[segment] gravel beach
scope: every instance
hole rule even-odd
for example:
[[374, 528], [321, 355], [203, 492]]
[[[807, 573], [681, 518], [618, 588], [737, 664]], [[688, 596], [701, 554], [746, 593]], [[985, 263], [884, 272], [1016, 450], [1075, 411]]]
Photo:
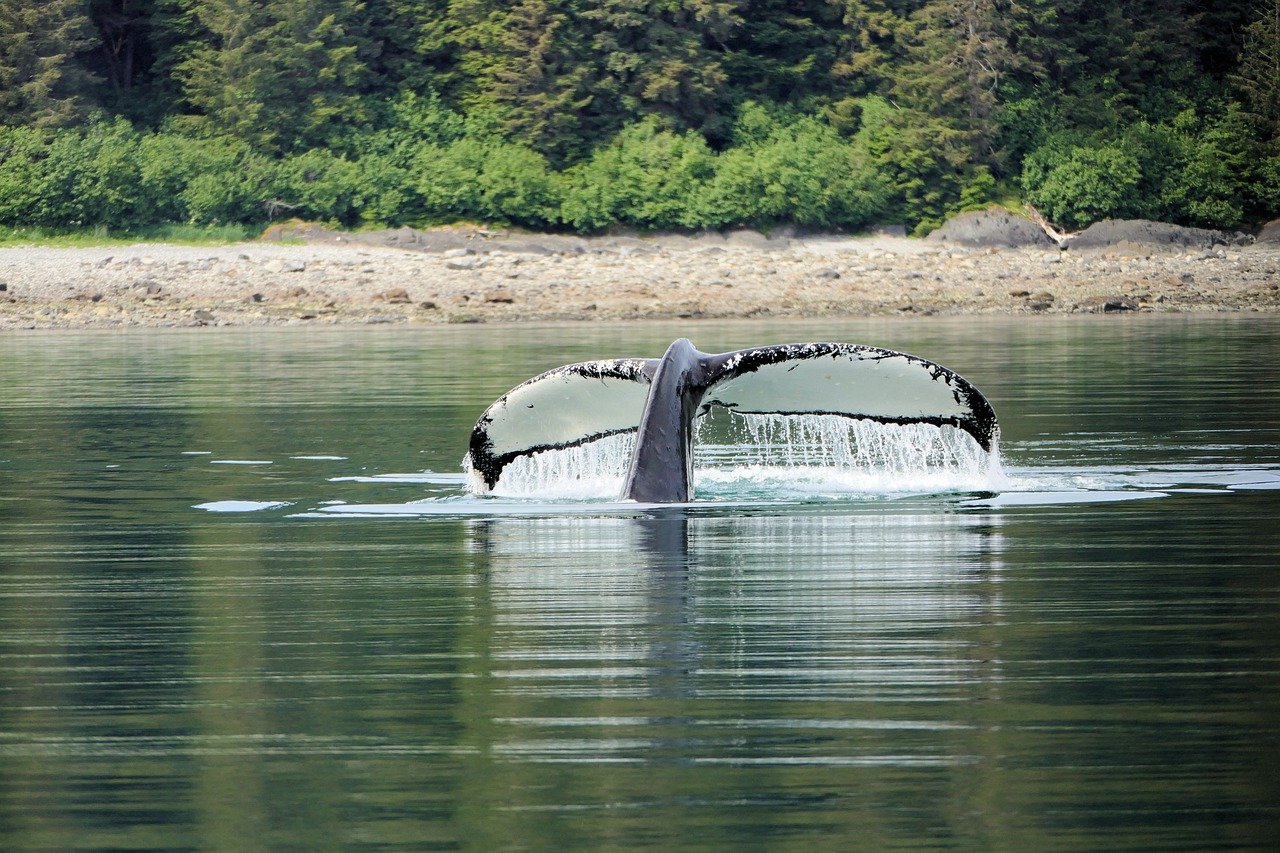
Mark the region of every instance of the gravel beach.
[[411, 324], [697, 317], [1031, 314], [1154, 312], [1280, 312], [1280, 242], [1180, 247], [1134, 244], [1062, 250], [1055, 245], [1017, 248], [983, 247], [901, 237], [798, 236], [747, 232], [685, 236], [584, 238], [453, 229], [437, 232], [434, 240], [407, 229], [367, 237], [310, 227], [242, 244], [219, 246], [148, 244], [91, 248], [16, 247], [0, 249], [0, 329], [357, 324]]

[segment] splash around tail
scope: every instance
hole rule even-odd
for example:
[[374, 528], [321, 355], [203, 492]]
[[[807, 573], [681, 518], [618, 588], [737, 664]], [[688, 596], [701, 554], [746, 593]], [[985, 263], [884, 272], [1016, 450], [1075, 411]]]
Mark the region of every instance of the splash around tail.
[[720, 354], [701, 353], [685, 338], [672, 343], [662, 358], [588, 362], [556, 368], [517, 386], [489, 407], [474, 427], [465, 464], [473, 492], [519, 490], [560, 477], [612, 476], [609, 471], [591, 471], [603, 446], [614, 470], [621, 454], [627, 460], [619, 491], [622, 498], [649, 503], [688, 502], [693, 496], [696, 423], [721, 409], [750, 420], [754, 417], [796, 419], [795, 423], [827, 422], [880, 425], [870, 432], [851, 426], [844, 433], [854, 449], [843, 449], [836, 431], [819, 432], [804, 444], [821, 459], [823, 449], [866, 461], [877, 454], [901, 468], [906, 453], [913, 463], [946, 462], [949, 457], [930, 442], [923, 454], [889, 437], [900, 430], [883, 428], [927, 426], [960, 440], [998, 467], [998, 423], [990, 403], [972, 384], [949, 369], [916, 356], [864, 345], [813, 343], [759, 347]]

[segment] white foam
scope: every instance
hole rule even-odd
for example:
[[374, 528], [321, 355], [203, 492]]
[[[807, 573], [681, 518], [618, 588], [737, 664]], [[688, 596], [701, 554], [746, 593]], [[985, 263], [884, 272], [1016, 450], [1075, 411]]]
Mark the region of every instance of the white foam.
[[223, 500], [194, 505], [193, 508], [214, 512], [251, 512], [284, 507], [291, 505], [291, 502], [281, 501], [256, 501], [234, 500]]
[[[923, 424], [885, 424], [830, 415], [733, 415], [727, 424], [723, 418], [710, 430], [701, 419], [695, 442], [694, 465], [695, 491], [819, 495], [980, 491], [1001, 491], [1007, 483], [998, 452], [987, 453], [961, 429]], [[544, 451], [515, 459], [506, 467], [491, 493], [499, 496], [559, 500], [614, 499], [621, 492], [634, 447], [635, 433], [624, 433], [572, 448]], [[468, 468], [469, 491], [485, 492], [476, 472]]]
[[[507, 465], [491, 493], [498, 496], [547, 499], [589, 499], [616, 498], [622, 489], [635, 443], [635, 433], [623, 433], [571, 448], [543, 451], [517, 458]], [[468, 467], [469, 489], [477, 493], [478, 475]]]
[[784, 415], [733, 414], [727, 428], [731, 440], [725, 443], [697, 442], [695, 454], [695, 484], [759, 485], [821, 493], [895, 493], [906, 492], [997, 491], [1008, 485], [998, 451], [985, 452], [970, 435], [954, 427], [925, 424], [886, 424], [831, 415]]

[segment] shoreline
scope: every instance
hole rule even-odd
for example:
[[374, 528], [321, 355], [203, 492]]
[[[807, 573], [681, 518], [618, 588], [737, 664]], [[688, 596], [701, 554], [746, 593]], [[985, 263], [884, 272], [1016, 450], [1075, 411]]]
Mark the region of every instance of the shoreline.
[[1181, 251], [1129, 244], [1102, 249], [982, 248], [894, 236], [766, 237], [756, 232], [688, 236], [575, 238], [459, 232], [432, 246], [391, 246], [329, 231], [294, 237], [206, 247], [156, 243], [80, 248], [0, 247], [0, 330], [214, 326], [403, 325], [659, 319], [816, 318], [895, 316], [1043, 315], [1090, 313], [1280, 313], [1280, 243]]

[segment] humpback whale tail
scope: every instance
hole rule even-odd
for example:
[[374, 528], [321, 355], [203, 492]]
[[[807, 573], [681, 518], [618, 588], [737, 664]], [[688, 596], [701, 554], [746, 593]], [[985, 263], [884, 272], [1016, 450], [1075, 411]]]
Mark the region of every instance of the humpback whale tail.
[[686, 338], [673, 342], [662, 358], [595, 361], [561, 366], [524, 382], [493, 403], [474, 426], [465, 463], [479, 491], [494, 489], [507, 465], [520, 458], [545, 451], [577, 447], [615, 434], [638, 433], [622, 497], [644, 502], [686, 502], [692, 495], [693, 421], [718, 406], [743, 414], [834, 415], [891, 424], [923, 423], [955, 427], [970, 435], [984, 451], [993, 451], [999, 431], [993, 409], [983, 395], [959, 374], [922, 358], [877, 347], [835, 343], [809, 343], [758, 347], [720, 354], [700, 353]]

